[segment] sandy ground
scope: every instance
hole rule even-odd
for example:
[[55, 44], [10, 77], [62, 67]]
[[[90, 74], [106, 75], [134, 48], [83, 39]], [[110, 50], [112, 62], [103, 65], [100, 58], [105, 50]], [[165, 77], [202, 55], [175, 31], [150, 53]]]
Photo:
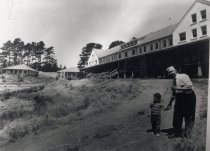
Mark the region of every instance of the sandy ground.
[[[0, 151], [72, 151], [161, 151], [165, 145], [165, 150], [170, 150], [170, 146], [175, 142], [180, 140], [180, 138], [171, 140], [167, 138], [166, 133], [162, 132], [160, 138], [146, 133], [146, 130], [151, 128], [150, 124], [150, 120], [147, 116], [148, 107], [152, 100], [152, 94], [158, 92], [162, 94], [162, 100], [164, 104], [168, 103], [170, 96], [170, 92], [171, 80], [136, 80], [133, 82], [139, 86], [139, 91], [136, 97], [132, 97], [126, 101], [123, 102], [115, 108], [111, 108], [101, 113], [87, 116], [71, 122], [70, 124], [59, 127], [55, 129], [49, 130], [37, 135], [31, 134], [27, 136], [15, 143], [6, 145], [0, 147]], [[195, 91], [197, 98], [196, 116], [198, 117], [200, 112], [201, 103], [207, 94], [206, 87], [201, 87], [199, 83], [195, 83]], [[161, 128], [163, 131], [172, 127], [172, 116], [173, 110], [162, 112], [162, 119]], [[88, 81], [83, 81], [83, 83]], [[77, 82], [72, 84], [79, 83]]]

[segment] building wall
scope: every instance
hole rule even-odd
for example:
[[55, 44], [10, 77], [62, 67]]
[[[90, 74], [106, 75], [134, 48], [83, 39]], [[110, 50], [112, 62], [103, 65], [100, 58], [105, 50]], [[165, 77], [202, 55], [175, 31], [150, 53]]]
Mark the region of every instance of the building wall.
[[99, 64], [99, 60], [94, 50], [93, 50], [88, 60], [88, 67], [94, 66], [98, 64]]
[[[173, 33], [173, 44], [174, 46], [190, 42], [202, 39], [210, 35], [210, 27], [209, 29], [210, 23], [210, 6], [197, 2], [187, 13], [185, 16], [178, 25], [175, 29]], [[207, 27], [207, 36], [203, 36], [201, 31], [201, 27], [206, 25]], [[186, 40], [182, 41], [180, 41], [180, 37], [179, 34], [183, 32], [186, 32]], [[204, 20], [202, 20], [201, 16], [201, 12], [202, 10], [206, 10], [206, 19]], [[197, 29], [197, 38], [193, 38], [192, 31], [193, 29]], [[196, 14], [197, 22], [193, 23], [192, 20], [192, 14]]]
[[[168, 36], [160, 39], [154, 40], [156, 41], [151, 41], [151, 42], [139, 45], [137, 45], [134, 47], [132, 46], [129, 48], [124, 49], [116, 53], [114, 53], [110, 55], [99, 58], [99, 64], [103, 64], [112, 62], [120, 60], [125, 59], [132, 57], [143, 55], [151, 52], [158, 51], [162, 49], [165, 49], [172, 46], [172, 43], [171, 45], [170, 40], [172, 40], [172, 36]], [[158, 48], [155, 47], [156, 43], [158, 44]], [[165, 47], [164, 44], [164, 40], [165, 42]], [[151, 49], [151, 45], [153, 45], [152, 47]], [[121, 55], [121, 57], [118, 56]], [[126, 55], [127, 52], [127, 57]], [[90, 65], [93, 66], [95, 65]]]
[[79, 72], [68, 72], [62, 71], [64, 72], [58, 72], [58, 75], [60, 79], [74, 79], [78, 78]]
[[27, 70], [23, 70], [19, 69], [21, 70], [15, 69], [4, 69], [3, 72], [7, 74], [12, 74], [16, 75], [29, 76], [27, 75], [32, 76], [38, 76], [38, 72], [36, 71]]

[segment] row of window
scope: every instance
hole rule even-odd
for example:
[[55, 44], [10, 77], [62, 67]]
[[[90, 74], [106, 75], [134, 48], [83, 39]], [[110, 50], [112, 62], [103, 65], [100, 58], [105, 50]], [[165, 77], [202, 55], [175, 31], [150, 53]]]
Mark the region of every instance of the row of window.
[[114, 55], [104, 57], [99, 59], [99, 63], [101, 64], [102, 63], [106, 63], [112, 61], [116, 61], [114, 60], [125, 58], [130, 56], [134, 56], [138, 54], [142, 54], [147, 52], [150, 51], [157, 50], [163, 48], [165, 48], [169, 46], [172, 46], [172, 38], [168, 39], [165, 39], [159, 42], [156, 42], [149, 44], [138, 47], [133, 48], [127, 51], [121, 52], [120, 52], [117, 54], [112, 54]]
[[[205, 8], [204, 10], [200, 11], [201, 19], [203, 20], [207, 19], [206, 10]], [[197, 23], [197, 14], [195, 13], [191, 15], [192, 23], [194, 23], [192, 24]]]
[[20, 74], [24, 73], [25, 74], [30, 71], [20, 70], [6, 70], [6, 72], [11, 73]]
[[[205, 24], [204, 26], [200, 26], [202, 27], [200, 28], [202, 36], [206, 36], [207, 34], [207, 27]], [[180, 41], [185, 41], [186, 39], [186, 32], [183, 32], [179, 34], [179, 37]], [[195, 29], [192, 29], [192, 36], [193, 38], [197, 38], [197, 28], [193, 28]]]
[[135, 41], [131, 41], [125, 44], [123, 44], [121, 45], [121, 49], [123, 49], [133, 46], [135, 46], [137, 43], [136, 39]]

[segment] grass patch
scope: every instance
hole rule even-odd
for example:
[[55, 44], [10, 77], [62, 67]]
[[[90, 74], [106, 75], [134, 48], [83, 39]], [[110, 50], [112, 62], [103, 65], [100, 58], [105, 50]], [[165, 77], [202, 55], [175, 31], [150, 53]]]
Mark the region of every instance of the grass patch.
[[17, 118], [19, 118], [25, 116], [26, 114], [29, 115], [30, 114], [31, 116], [32, 112], [33, 111], [20, 109], [18, 110], [11, 110], [3, 112], [0, 116], [0, 119], [3, 120], [11, 121]]
[[9, 142], [16, 142], [18, 139], [23, 137], [29, 133], [29, 131], [27, 127], [28, 126], [25, 126], [21, 127], [17, 127], [10, 129], [9, 134]]

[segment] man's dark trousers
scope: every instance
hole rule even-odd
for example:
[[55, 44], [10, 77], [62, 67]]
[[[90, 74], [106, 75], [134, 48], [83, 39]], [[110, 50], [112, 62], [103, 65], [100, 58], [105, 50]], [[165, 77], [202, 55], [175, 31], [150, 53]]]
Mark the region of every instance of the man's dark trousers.
[[181, 135], [182, 129], [181, 131], [183, 120], [185, 120], [185, 131], [184, 131], [187, 136], [191, 133], [192, 128], [194, 124], [195, 118], [196, 99], [196, 96], [194, 92], [192, 91], [189, 92], [179, 93], [176, 94], [176, 100], [174, 108], [173, 126], [175, 133], [175, 135]]

